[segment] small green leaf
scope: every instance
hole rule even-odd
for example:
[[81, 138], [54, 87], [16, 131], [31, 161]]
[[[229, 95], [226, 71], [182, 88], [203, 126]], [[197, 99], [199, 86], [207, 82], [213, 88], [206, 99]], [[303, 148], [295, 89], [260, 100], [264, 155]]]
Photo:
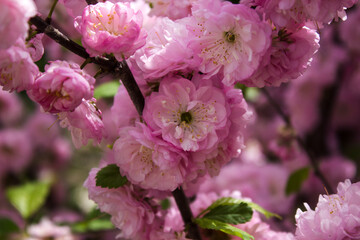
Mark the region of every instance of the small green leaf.
[[120, 85], [120, 82], [118, 81], [110, 81], [112, 82], [107, 82], [100, 85], [95, 88], [94, 93], [94, 97], [97, 99], [103, 98], [107, 98], [115, 96], [117, 92]]
[[310, 172], [310, 168], [308, 167], [303, 167], [305, 168], [301, 168], [293, 172], [289, 177], [287, 182], [286, 189], [285, 191], [286, 195], [290, 195], [292, 193], [297, 192], [300, 190], [303, 183], [308, 177]]
[[251, 208], [250, 208], [246, 203], [242, 202], [241, 203], [232, 205], [220, 205], [213, 208], [207, 213], [202, 217], [205, 218], [219, 221], [225, 223], [236, 224], [245, 223], [251, 220], [253, 212]]
[[17, 232], [19, 231], [19, 227], [10, 219], [1, 217], [0, 220], [0, 236], [5, 235], [12, 233]]
[[254, 210], [264, 215], [266, 218], [275, 217], [279, 219], [282, 219], [282, 217], [277, 214], [270, 212], [266, 210], [257, 204], [256, 204], [252, 202], [247, 202], [248, 206], [252, 208]]
[[244, 240], [254, 240], [254, 237], [244, 231], [237, 228], [229, 224], [225, 223], [215, 220], [204, 218], [197, 218], [193, 221], [199, 225], [199, 227], [206, 229], [210, 229], [217, 230], [221, 231], [227, 234], [233, 235], [239, 237]]
[[40, 208], [44, 203], [49, 193], [50, 187], [50, 183], [40, 182], [32, 182], [19, 186], [7, 188], [6, 195], [9, 201], [20, 213], [24, 218], [28, 218]]
[[120, 172], [119, 167], [115, 164], [110, 164], [103, 168], [97, 173], [96, 178], [96, 186], [98, 186], [111, 189], [112, 188], [117, 188], [122, 186], [126, 184], [128, 181], [126, 177], [121, 175]]
[[160, 202], [161, 208], [161, 209], [166, 210], [170, 208], [171, 207], [171, 203], [169, 199], [167, 198], [165, 199]]
[[232, 205], [239, 204], [243, 202], [247, 204], [248, 204], [249, 207], [258, 212], [265, 215], [266, 218], [275, 217], [276, 217], [280, 219], [282, 217], [274, 213], [268, 211], [263, 208], [257, 204], [252, 202], [243, 201], [243, 200], [230, 197], [222, 197], [224, 198], [220, 198], [214, 202], [206, 209], [197, 216], [199, 217], [205, 213], [216, 207], [223, 205]]

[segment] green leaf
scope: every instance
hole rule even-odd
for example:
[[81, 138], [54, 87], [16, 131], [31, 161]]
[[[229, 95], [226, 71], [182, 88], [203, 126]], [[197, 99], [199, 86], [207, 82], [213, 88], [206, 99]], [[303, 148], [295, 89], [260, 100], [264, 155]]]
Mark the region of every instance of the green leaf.
[[310, 172], [310, 168], [308, 167], [303, 167], [305, 168], [301, 168], [293, 172], [289, 177], [287, 182], [286, 189], [285, 191], [286, 195], [290, 195], [292, 193], [297, 192], [300, 190], [303, 183], [308, 177]]
[[207, 213], [202, 218], [206, 218], [219, 221], [226, 223], [235, 224], [245, 223], [251, 220], [253, 212], [251, 208], [246, 203], [242, 202], [241, 203], [232, 205], [220, 205], [213, 208]]
[[98, 186], [111, 189], [112, 188], [117, 188], [122, 186], [126, 184], [128, 181], [126, 177], [121, 175], [120, 172], [119, 167], [115, 164], [110, 164], [103, 168], [97, 173], [96, 178], [96, 186]]
[[5, 235], [11, 233], [17, 232], [19, 231], [19, 227], [10, 219], [1, 217], [0, 220], [0, 236]]
[[277, 214], [270, 212], [266, 210], [257, 204], [256, 204], [252, 202], [247, 202], [248, 206], [252, 208], [254, 210], [264, 215], [266, 218], [275, 217], [279, 219], [282, 219], [282, 217]]
[[167, 198], [165, 199], [160, 202], [161, 208], [161, 209], [166, 210], [170, 208], [171, 207], [171, 203], [169, 199]]
[[107, 82], [100, 85], [95, 88], [94, 93], [94, 97], [97, 99], [103, 98], [107, 98], [115, 96], [117, 92], [120, 85], [120, 82], [118, 81], [110, 81], [112, 82]]
[[224, 198], [220, 198], [214, 202], [206, 209], [198, 215], [198, 217], [216, 207], [223, 205], [233, 205], [243, 203], [241, 202], [248, 204], [249, 207], [258, 212], [265, 215], [267, 217], [265, 218], [276, 217], [280, 219], [282, 217], [274, 213], [268, 211], [263, 208], [257, 204], [252, 202], [243, 201], [243, 200], [230, 197], [222, 197]]
[[244, 231], [237, 228], [229, 224], [225, 223], [215, 220], [204, 218], [197, 218], [193, 221], [198, 224], [198, 226], [205, 229], [209, 229], [218, 230], [228, 234], [233, 235], [239, 237], [244, 240], [254, 240], [254, 237]]
[[19, 186], [7, 188], [6, 195], [9, 201], [20, 213], [25, 219], [29, 218], [32, 214], [36, 212], [44, 203], [49, 193], [50, 187], [50, 183], [40, 182], [32, 182]]
[[83, 233], [91, 231], [101, 231], [113, 229], [115, 228], [113, 224], [111, 223], [110, 219], [91, 219], [93, 220], [89, 220], [76, 223], [71, 226], [72, 231], [75, 232], [79, 233]]

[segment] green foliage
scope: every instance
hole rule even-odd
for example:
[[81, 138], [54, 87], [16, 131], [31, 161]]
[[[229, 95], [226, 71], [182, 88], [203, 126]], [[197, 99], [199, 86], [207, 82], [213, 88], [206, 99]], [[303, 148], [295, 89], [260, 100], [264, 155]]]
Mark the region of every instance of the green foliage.
[[163, 200], [162, 200], [160, 204], [162, 209], [165, 210], [169, 209], [171, 207], [171, 203], [169, 199], [167, 198]]
[[246, 203], [249, 207], [258, 212], [264, 215], [265, 215], [266, 218], [275, 217], [276, 217], [280, 219], [282, 218], [278, 215], [274, 213], [272, 213], [266, 210], [257, 204], [256, 203], [244, 201], [240, 199], [236, 199], [231, 197], [222, 197], [224, 198], [220, 198], [217, 200], [210, 206], [201, 213], [200, 212], [199, 216], [212, 209], [219, 206], [224, 205], [233, 205], [242, 203]]
[[112, 82], [107, 82], [100, 85], [95, 88], [94, 93], [94, 97], [97, 99], [103, 98], [107, 98], [114, 97], [117, 92], [120, 85], [120, 82], [118, 81], [110, 81]]
[[71, 226], [72, 231], [75, 232], [80, 233], [84, 233], [92, 231], [101, 231], [114, 229], [114, 225], [111, 223], [110, 219], [91, 219], [93, 220], [89, 220], [76, 223]]
[[86, 216], [85, 220], [71, 224], [70, 226], [73, 232], [80, 233], [84, 233], [94, 231], [102, 231], [107, 230], [114, 229], [114, 225], [111, 223], [110, 219], [110, 215], [105, 213], [100, 212], [98, 209], [94, 209]]
[[49, 193], [50, 187], [50, 183], [40, 182], [30, 182], [20, 186], [13, 187], [7, 188], [6, 195], [9, 201], [20, 213], [25, 219], [29, 218], [32, 214], [36, 212], [44, 203]]
[[300, 190], [303, 183], [308, 177], [310, 172], [310, 167], [303, 167], [305, 168], [301, 168], [295, 171], [289, 176], [286, 187], [285, 191], [286, 195], [291, 195], [289, 194], [297, 192]]
[[103, 168], [97, 173], [96, 178], [96, 186], [112, 189], [113, 188], [117, 188], [122, 186], [126, 184], [128, 181], [126, 177], [121, 175], [120, 172], [119, 167], [115, 164], [110, 164]]
[[219, 205], [213, 208], [207, 213], [202, 217], [205, 218], [219, 221], [225, 223], [236, 224], [245, 223], [251, 220], [253, 212], [251, 208], [246, 203], [242, 202], [238, 204], [228, 205]]
[[195, 223], [197, 223], [199, 227], [206, 229], [211, 229], [221, 231], [227, 234], [233, 235], [239, 237], [244, 240], [254, 240], [254, 237], [247, 233], [227, 223], [226, 223], [219, 221], [206, 218], [197, 218], [196, 220], [195, 218]]
[[0, 220], [0, 239], [6, 239], [5, 236], [6, 235], [12, 233], [17, 232], [19, 231], [19, 227], [10, 219], [1, 217]]

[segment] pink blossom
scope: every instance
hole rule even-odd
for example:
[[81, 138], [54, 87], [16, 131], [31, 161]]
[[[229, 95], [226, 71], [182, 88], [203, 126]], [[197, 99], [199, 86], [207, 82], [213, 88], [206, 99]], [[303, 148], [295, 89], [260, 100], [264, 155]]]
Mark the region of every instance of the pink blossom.
[[26, 90], [31, 88], [34, 82], [34, 78], [38, 75], [39, 71], [37, 66], [34, 63], [25, 47], [25, 43], [21, 40], [18, 40], [14, 45], [7, 49], [0, 49], [0, 85], [4, 86], [2, 90], [11, 91], [15, 90], [19, 92], [19, 91]]
[[36, 102], [38, 102], [46, 112], [55, 113], [70, 111], [73, 111], [76, 107], [80, 105], [83, 99], [87, 100], [92, 98], [95, 79], [81, 70], [77, 64], [72, 64], [65, 61], [55, 61], [45, 66], [45, 73], [42, 74], [36, 79], [34, 84], [28, 92], [29, 97]]
[[171, 72], [190, 72], [189, 70], [195, 69], [200, 63], [200, 59], [195, 56], [193, 51], [187, 47], [190, 37], [189, 31], [186, 29], [186, 25], [179, 22], [175, 22], [167, 18], [162, 18], [156, 22], [156, 23], [148, 33], [147, 42], [145, 46], [136, 52], [131, 61], [135, 61], [144, 78], [148, 81], [153, 80], [158, 80], [158, 78], [162, 77]]
[[241, 90], [237, 89], [230, 89], [226, 91], [226, 101], [230, 108], [231, 113], [228, 118], [227, 127], [223, 129], [218, 133], [219, 141], [213, 148], [195, 152], [191, 154], [192, 160], [196, 163], [201, 175], [207, 172], [212, 176], [218, 175], [222, 166], [229, 162], [232, 158], [238, 157], [244, 147], [244, 134], [246, 125], [253, 114], [248, 109], [247, 104], [244, 99]]
[[226, 107], [225, 97], [221, 90], [211, 86], [203, 86], [198, 88], [189, 80], [182, 78], [169, 78], [162, 81], [160, 85], [159, 92], [154, 92], [146, 101], [143, 115], [145, 120], [153, 130], [161, 132], [163, 139], [173, 144], [177, 147], [186, 151], [196, 151], [211, 148], [217, 144], [219, 140], [219, 132], [224, 129], [227, 123], [227, 117], [230, 113]]
[[127, 58], [144, 45], [146, 41], [146, 34], [142, 27], [142, 23], [143, 19], [141, 11], [134, 12], [129, 3], [123, 3], [119, 2], [115, 4], [108, 1], [107, 2], [94, 5], [90, 5], [85, 8], [81, 18], [80, 16], [75, 19], [75, 26], [82, 35], [82, 42], [88, 53], [92, 56], [96, 56], [105, 53], [112, 54], [120, 61]]
[[213, 75], [220, 71], [224, 74], [223, 83], [230, 86], [236, 82], [247, 78], [258, 68], [261, 58], [263, 57], [271, 43], [271, 30], [269, 25], [261, 21], [257, 13], [252, 9], [241, 4], [232, 4], [228, 2], [216, 3], [219, 1], [213, 1], [210, 9], [204, 9], [201, 5], [193, 9], [193, 18], [189, 19], [188, 27], [194, 33], [194, 37], [191, 41], [189, 45], [203, 60], [200, 67], [200, 72]]
[[346, 19], [345, 9], [350, 7], [354, 5], [358, 0], [254, 0], [247, 2], [252, 2], [256, 5], [261, 7], [261, 9], [274, 24], [279, 27], [285, 27], [293, 29], [304, 24], [305, 22], [310, 21], [315, 21], [319, 23], [318, 26], [322, 23], [330, 23], [333, 19], [338, 20], [336, 19], [340, 18], [344, 20]]
[[263, 58], [258, 69], [253, 74], [250, 78], [239, 82], [249, 86], [263, 87], [266, 86], [278, 86], [282, 83], [296, 78], [300, 76], [310, 64], [313, 56], [317, 51], [320, 46], [319, 43], [319, 36], [315, 31], [305, 27], [303, 27], [293, 32], [283, 29], [273, 32], [273, 38], [272, 45], [267, 52], [267, 56]]
[[89, 194], [89, 198], [97, 203], [101, 211], [110, 214], [112, 223], [118, 228], [121, 229], [121, 233], [117, 236], [124, 238], [131, 239], [142, 232], [146, 230], [146, 225], [153, 223], [155, 217], [150, 205], [137, 193], [129, 186], [125, 186], [120, 188], [114, 189], [103, 188], [96, 186], [95, 179], [96, 174], [101, 169], [93, 168], [90, 172], [88, 177], [84, 184], [84, 185], [88, 190]]
[[39, 61], [42, 57], [44, 53], [44, 47], [42, 41], [44, 34], [37, 34], [36, 36], [31, 39], [26, 43], [27, 49], [31, 56], [31, 57], [35, 63], [36, 62]]
[[330, 240], [345, 239], [351, 239], [355, 240], [360, 238], [360, 193], [360, 182], [351, 184], [350, 180], [345, 180], [345, 182], [340, 182], [337, 188], [337, 194], [327, 195], [320, 195], [318, 203], [314, 211], [305, 202], [306, 212], [298, 209], [295, 217], [297, 222], [296, 237], [297, 240], [309, 239], [316, 240], [321, 240], [326, 239]]
[[69, 226], [58, 226], [48, 219], [47, 218], [43, 218], [38, 224], [30, 225], [27, 230], [29, 237], [26, 237], [25, 240], [38, 240], [50, 238], [56, 240], [77, 240], [78, 238], [73, 235], [72, 236], [71, 230]]
[[15, 43], [18, 38], [20, 38], [24, 41], [27, 35], [27, 32], [29, 28], [28, 21], [31, 17], [35, 15], [37, 10], [35, 4], [33, 0], [1, 0], [0, 17], [0, 23], [1, 21], [0, 30], [1, 39], [0, 42], [0, 49], [6, 49]]
[[97, 142], [100, 143], [103, 134], [103, 130], [104, 126], [101, 117], [101, 113], [99, 109], [95, 106], [96, 99], [92, 98], [94, 99], [88, 100], [83, 99], [81, 104], [72, 112], [63, 112], [59, 113], [60, 126], [64, 128], [67, 127], [71, 132], [72, 139], [74, 144], [76, 148], [80, 148], [82, 145], [86, 145], [89, 139], [93, 139]]
[[128, 127], [121, 129], [120, 136], [113, 146], [115, 162], [132, 183], [146, 189], [155, 189], [163, 191], [173, 191], [184, 182], [186, 175], [187, 156], [179, 150], [160, 139], [152, 135], [151, 131], [145, 125], [139, 124], [135, 127]]
[[174, 20], [190, 16], [191, 14], [191, 8], [193, 0], [150, 0], [146, 1], [149, 3], [151, 9], [150, 14], [150, 16], [154, 15], [156, 16], [167, 17], [173, 20]]

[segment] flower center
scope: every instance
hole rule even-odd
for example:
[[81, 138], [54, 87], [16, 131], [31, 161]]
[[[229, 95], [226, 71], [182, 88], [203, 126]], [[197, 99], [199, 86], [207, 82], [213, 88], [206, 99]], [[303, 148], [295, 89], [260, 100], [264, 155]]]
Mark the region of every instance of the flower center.
[[193, 119], [191, 114], [188, 112], [183, 112], [182, 114], [181, 112], [180, 120], [181, 118], [181, 122], [190, 123], [192, 120]]
[[235, 34], [230, 31], [226, 32], [225, 31], [224, 36], [226, 41], [231, 43], [235, 42], [236, 37]]

